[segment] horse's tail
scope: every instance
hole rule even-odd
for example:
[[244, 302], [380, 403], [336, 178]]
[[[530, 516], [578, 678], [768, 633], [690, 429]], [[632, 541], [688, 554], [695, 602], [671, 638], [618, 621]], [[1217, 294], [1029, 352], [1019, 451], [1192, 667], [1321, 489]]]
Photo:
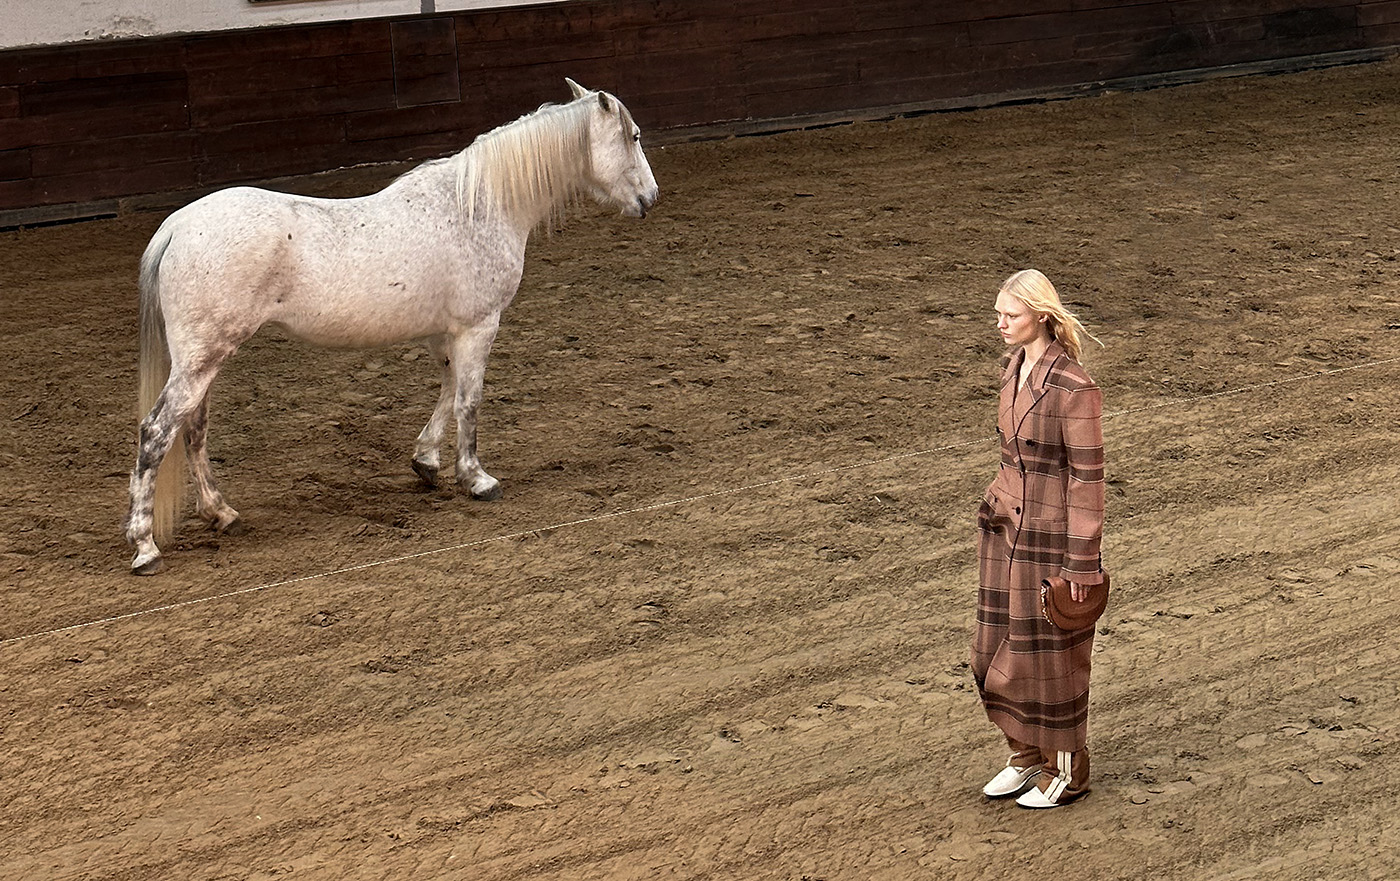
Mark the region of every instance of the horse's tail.
[[[140, 264], [140, 329], [138, 381], [138, 420], [144, 420], [154, 407], [170, 374], [170, 356], [160, 295], [160, 266], [175, 231], [168, 221], [162, 225], [144, 251]], [[179, 517], [185, 482], [185, 452], [182, 431], [176, 437], [163, 463], [158, 468], [153, 504], [153, 532], [156, 543], [165, 543], [170, 537]]]

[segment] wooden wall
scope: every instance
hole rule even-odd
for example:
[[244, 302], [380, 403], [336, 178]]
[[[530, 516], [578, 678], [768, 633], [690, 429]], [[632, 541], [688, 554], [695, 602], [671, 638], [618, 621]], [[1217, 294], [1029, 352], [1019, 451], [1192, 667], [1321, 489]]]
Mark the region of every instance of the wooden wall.
[[904, 106], [938, 107], [1017, 90], [1035, 91], [1157, 73], [1400, 45], [1400, 0], [729, 0], [580, 0], [563, 4], [15, 50], [0, 53], [0, 226], [114, 211], [130, 196], [196, 190], [373, 162], [425, 158], [459, 150], [480, 132], [515, 118], [545, 101], [567, 99], [564, 76], [619, 94], [651, 136], [682, 137], [690, 127], [729, 124], [735, 131], [777, 119]]

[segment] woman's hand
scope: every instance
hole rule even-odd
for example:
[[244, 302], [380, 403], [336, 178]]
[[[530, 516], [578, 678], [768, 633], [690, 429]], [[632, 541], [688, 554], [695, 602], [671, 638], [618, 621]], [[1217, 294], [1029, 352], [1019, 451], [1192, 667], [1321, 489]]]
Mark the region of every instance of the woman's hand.
[[1087, 599], [1089, 591], [1089, 586], [1074, 582], [1069, 582], [1071, 599], [1075, 602], [1082, 602]]

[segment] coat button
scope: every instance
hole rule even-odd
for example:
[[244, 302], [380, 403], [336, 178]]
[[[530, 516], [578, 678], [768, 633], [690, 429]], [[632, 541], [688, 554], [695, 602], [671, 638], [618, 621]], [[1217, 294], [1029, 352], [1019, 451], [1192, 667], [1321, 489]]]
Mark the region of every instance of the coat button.
[[1021, 509], [1019, 506], [1015, 506], [1017, 507], [1014, 507], [1014, 513], [1018, 515], [1022, 514], [1021, 513]]

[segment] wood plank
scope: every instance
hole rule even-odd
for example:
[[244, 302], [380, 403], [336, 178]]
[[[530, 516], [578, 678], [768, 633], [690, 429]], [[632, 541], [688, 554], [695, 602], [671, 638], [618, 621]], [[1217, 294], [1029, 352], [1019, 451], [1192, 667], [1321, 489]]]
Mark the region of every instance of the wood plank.
[[982, 10], [982, 0], [948, 0], [944, 2], [927, 2], [923, 0], [881, 0], [867, 4], [857, 4], [851, 13], [856, 25], [856, 29], [865, 30], [917, 29], [949, 25], [958, 25], [988, 17]]
[[0, 209], [0, 230], [9, 230], [50, 224], [118, 217], [121, 211], [120, 199], [107, 199], [94, 201], [74, 202], [17, 209]]
[[916, 75], [931, 76], [964, 71], [973, 55], [967, 51], [970, 47], [969, 36], [961, 26], [943, 25], [909, 32], [885, 31], [869, 35], [871, 40], [863, 51], [864, 58], [861, 65], [862, 81], [909, 78]]
[[341, 56], [336, 59], [337, 70], [336, 79], [341, 86], [375, 83], [391, 85], [393, 77], [393, 64], [391, 54], [386, 52], [376, 52]]
[[1127, 30], [1168, 26], [1173, 23], [1171, 9], [1165, 4], [1156, 5], [1121, 7], [1090, 12], [1066, 12], [1021, 16], [1010, 18], [970, 22], [968, 26], [971, 39], [974, 44], [1011, 43], [1080, 35], [1092, 32]]
[[269, 102], [276, 100], [273, 96], [276, 92], [305, 90], [320, 87], [335, 87], [341, 80], [341, 66], [339, 57], [310, 57], [306, 58], [291, 58], [280, 61], [236, 64], [225, 67], [203, 67], [192, 70], [188, 77], [191, 100], [206, 106], [229, 96], [267, 95]]
[[183, 40], [177, 36], [104, 42], [93, 42], [50, 47], [38, 47], [16, 50], [0, 51], [0, 83], [21, 84], [181, 71], [183, 62]]
[[211, 157], [231, 158], [243, 153], [273, 153], [294, 156], [308, 149], [342, 142], [345, 136], [345, 120], [338, 116], [310, 116], [301, 118], [244, 124], [218, 129], [198, 131], [196, 154], [200, 160]]
[[767, 4], [768, 8], [757, 14], [749, 15], [727, 23], [735, 32], [743, 35], [744, 42], [823, 35], [853, 35], [872, 28], [866, 21], [866, 15], [853, 16], [850, 4], [790, 8], [781, 4]]
[[1357, 20], [1359, 26], [1369, 28], [1379, 25], [1400, 24], [1400, 0], [1387, 0], [1387, 2], [1370, 2], [1362, 3], [1357, 6]]
[[1304, 8], [1355, 7], [1358, 0], [1180, 0], [1171, 4], [1173, 20], [1179, 23], [1207, 23], [1248, 18], [1257, 18], [1267, 14], [1284, 13]]
[[180, 132], [105, 139], [93, 141], [31, 147], [32, 173], [35, 177], [59, 177], [68, 174], [125, 169], [153, 163], [167, 163], [191, 160], [195, 157], [196, 136], [190, 132]]
[[665, 141], [665, 133], [670, 130], [693, 125], [695, 106], [700, 105], [710, 108], [710, 114], [716, 121], [740, 119], [748, 117], [748, 108], [745, 98], [732, 87], [698, 86], [689, 89], [652, 93], [634, 100], [625, 93], [620, 95], [627, 103], [643, 133], [643, 144], [661, 143]]
[[187, 99], [187, 83], [182, 72], [162, 72], [102, 77], [96, 77], [25, 85], [20, 88], [23, 115], [31, 117], [83, 112], [95, 107], [132, 107], [156, 104], [183, 105]]
[[1218, 46], [1223, 53], [1235, 51], [1234, 47], [1253, 44], [1263, 40], [1265, 33], [1262, 21], [1255, 17], [1227, 20], [1211, 23], [1199, 23], [1173, 29], [1173, 36], [1159, 45], [1154, 44], [1150, 51], [1162, 54], [1179, 54], [1184, 47], [1201, 47]]
[[342, 23], [341, 48], [337, 55], [349, 55], [390, 53], [392, 40], [390, 29], [393, 19], [383, 18], [367, 18]]
[[741, 74], [740, 66], [743, 62], [744, 50], [740, 47], [702, 47], [691, 50], [666, 53], [648, 53], [630, 57], [618, 70], [625, 71], [624, 81], [630, 85], [626, 95], [619, 94], [625, 101], [628, 95], [646, 94], [653, 89], [683, 90], [700, 88], [721, 83], [735, 83]]
[[1172, 40], [1174, 36], [1184, 30], [1174, 26], [1163, 26], [1133, 31], [1117, 31], [1099, 32], [1077, 36], [1070, 41], [1071, 50], [1075, 57], [1114, 59], [1137, 56], [1147, 51], [1156, 51], [1152, 47]]
[[[592, 5], [596, 7], [594, 25], [610, 29], [618, 27], [633, 27], [645, 23], [666, 24], [682, 21], [733, 18], [742, 14], [739, 10], [744, 2], [754, 2], [754, 0], [594, 0]], [[820, 3], [842, 2], [842, 0], [807, 0], [808, 5], [816, 6]], [[770, 5], [777, 3], [799, 3], [803, 0], [770, 0]], [[596, 16], [598, 12], [604, 13], [606, 18], [599, 20]]]
[[1175, 4], [1179, 0], [1072, 0], [1072, 10], [1077, 11], [1093, 11], [1108, 8], [1115, 8], [1136, 5], [1160, 5], [1164, 3]]
[[0, 51], [0, 81], [12, 86], [79, 78], [79, 72], [76, 54], [58, 47], [41, 47], [4, 51]]
[[[315, 143], [298, 139], [296, 150], [239, 150], [198, 158], [195, 163], [195, 176], [188, 185], [225, 186], [245, 182], [254, 182], [273, 177], [307, 173], [345, 165], [339, 145], [333, 142]], [[151, 190], [136, 190], [135, 192], [154, 192]]]
[[[1041, 15], [1068, 14], [1076, 12], [1074, 0], [986, 0], [978, 4], [968, 21], [1019, 18]], [[1114, 3], [1097, 11], [1114, 10], [1123, 9], [1124, 3]]]
[[624, 100], [642, 95], [687, 92], [698, 95], [713, 88], [738, 88], [742, 75], [743, 45], [735, 44], [699, 47], [684, 51], [644, 53], [624, 57], [624, 61], [617, 65], [617, 92]]
[[453, 58], [450, 65], [432, 64], [425, 58], [406, 60], [398, 69], [394, 89], [396, 106], [402, 108], [416, 107], [434, 104], [459, 102], [461, 98], [459, 75]]
[[274, 101], [260, 95], [241, 95], [214, 100], [202, 99], [192, 101], [189, 110], [192, 127], [202, 130], [282, 120], [296, 120], [314, 116], [333, 117], [346, 114], [394, 107], [394, 92], [391, 82], [381, 81], [373, 83], [357, 83], [276, 93]]
[[39, 117], [0, 119], [0, 150], [21, 147], [88, 141], [151, 133], [185, 131], [189, 126], [188, 113], [183, 105], [166, 104], [133, 107], [103, 107]]
[[1392, 47], [1400, 44], [1400, 22], [1369, 25], [1363, 31], [1365, 45], [1370, 46]]
[[[294, 59], [334, 57], [346, 52], [366, 52], [365, 45], [351, 45], [352, 35], [361, 40], [375, 32], [367, 29], [352, 29], [344, 23], [323, 24], [227, 31], [187, 38], [185, 53], [187, 67], [191, 72], [209, 68], [235, 68], [241, 65], [273, 64]], [[383, 48], [388, 49], [387, 41]]]
[[834, 35], [786, 38], [745, 43], [742, 47], [742, 74], [745, 91], [750, 94], [792, 84], [803, 91], [820, 85], [835, 86], [859, 81], [861, 54], [844, 50], [848, 43], [844, 38]]
[[0, 151], [0, 180], [20, 180], [29, 178], [33, 175], [31, 162], [32, 150], [28, 148], [24, 149]]
[[470, 116], [465, 103], [451, 103], [409, 108], [380, 110], [351, 114], [346, 117], [344, 123], [344, 135], [347, 142], [379, 140], [387, 138], [447, 132], [458, 133], [469, 124]]
[[344, 153], [341, 157], [328, 160], [327, 169], [375, 163], [414, 163], [449, 156], [469, 146], [476, 136], [476, 132], [448, 131], [392, 135], [383, 138], [359, 139], [344, 145]]
[[1350, 6], [1343, 8], [1305, 8], [1265, 15], [1262, 19], [1267, 37], [1298, 42], [1305, 45], [1316, 39], [1326, 40], [1329, 36], [1355, 33], [1357, 26], [1357, 16], [1355, 7]]
[[[480, 107], [492, 121], [491, 127], [512, 121], [546, 103], [562, 103], [572, 97], [564, 81], [567, 76], [589, 88], [618, 91], [619, 75], [614, 57], [608, 56], [586, 61], [542, 62], [511, 70], [509, 76], [478, 78], [472, 91], [464, 91], [464, 103]], [[620, 94], [624, 101], [628, 101], [628, 94]]]
[[[583, 40], [591, 36], [605, 35], [615, 30], [649, 21], [656, 22], [676, 20], [679, 7], [670, 9], [659, 3], [653, 14], [637, 18], [638, 8], [625, 3], [570, 3], [485, 10], [459, 14], [457, 23], [459, 46], [484, 42], [512, 43], [524, 47], [540, 41]], [[681, 19], [697, 17], [693, 11], [678, 14]]]
[[526, 45], [511, 41], [479, 41], [461, 45], [459, 61], [462, 71], [505, 71], [547, 63], [554, 64], [576, 61], [586, 61], [614, 57], [614, 46], [611, 36], [605, 38], [581, 40], [555, 37], [541, 38]]
[[190, 162], [154, 163], [115, 171], [100, 171], [13, 181], [0, 181], [0, 207], [27, 207], [89, 202], [100, 199], [114, 198], [130, 194], [187, 188], [195, 182], [194, 165]]
[[745, 41], [752, 38], [743, 21], [729, 18], [713, 18], [708, 20], [682, 21], [615, 29], [610, 35], [611, 41], [609, 51], [618, 56], [651, 55], [673, 52], [684, 52], [708, 48], [724, 47], [735, 42], [735, 33], [745, 33]]

